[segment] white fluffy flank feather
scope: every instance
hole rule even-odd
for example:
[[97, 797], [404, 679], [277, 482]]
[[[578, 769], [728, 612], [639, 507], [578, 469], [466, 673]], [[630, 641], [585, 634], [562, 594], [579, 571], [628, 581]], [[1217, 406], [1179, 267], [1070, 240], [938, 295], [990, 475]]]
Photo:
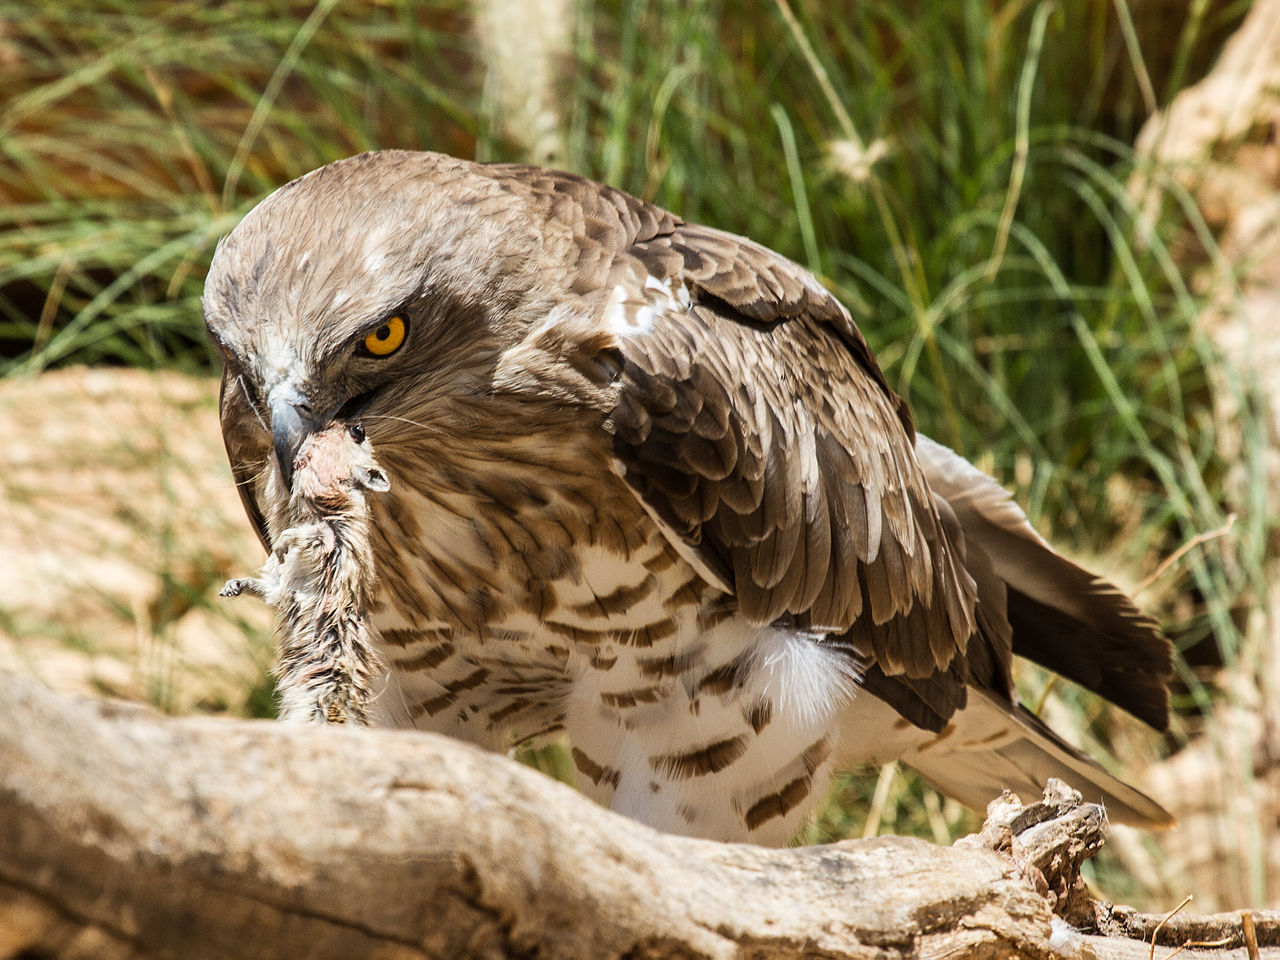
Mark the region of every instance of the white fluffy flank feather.
[[852, 699], [860, 678], [860, 669], [847, 650], [826, 643], [824, 633], [773, 627], [763, 629], [751, 654], [753, 675], [763, 680], [763, 693], [775, 703], [782, 715], [801, 727], [809, 727], [825, 722]]

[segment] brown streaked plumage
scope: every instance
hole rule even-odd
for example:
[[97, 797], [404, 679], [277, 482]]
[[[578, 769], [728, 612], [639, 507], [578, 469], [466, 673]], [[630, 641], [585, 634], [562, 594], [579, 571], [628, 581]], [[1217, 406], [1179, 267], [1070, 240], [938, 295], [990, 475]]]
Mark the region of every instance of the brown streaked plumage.
[[218, 248], [205, 290], [206, 321], [225, 358], [221, 416], [229, 457], [249, 514], [268, 542], [277, 530], [293, 450], [320, 422], [360, 422], [393, 486], [369, 505], [377, 584], [369, 606], [389, 675], [376, 707], [382, 721], [447, 732], [490, 747], [567, 731], [583, 789], [617, 809], [668, 831], [781, 844], [796, 831], [836, 765], [901, 755], [950, 793], [980, 807], [1004, 785], [1030, 795], [1052, 774], [1107, 802], [1115, 819], [1167, 824], [1164, 810], [1063, 743], [1017, 704], [1009, 673], [1013, 654], [1033, 658], [1094, 689], [1159, 728], [1166, 722], [1171, 646], [1119, 591], [1053, 553], [1000, 487], [948, 450], [916, 435], [907, 405], [891, 390], [851, 316], [808, 272], [755, 242], [692, 223], [610, 188], [558, 171], [393, 151], [363, 155], [316, 170], [265, 199]]

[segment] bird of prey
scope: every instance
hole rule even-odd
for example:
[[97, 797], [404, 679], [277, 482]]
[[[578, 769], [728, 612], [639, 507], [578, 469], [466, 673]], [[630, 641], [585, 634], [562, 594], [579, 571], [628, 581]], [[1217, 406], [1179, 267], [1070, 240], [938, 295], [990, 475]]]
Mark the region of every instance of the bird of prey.
[[362, 425], [391, 486], [369, 502], [376, 583], [368, 608], [386, 675], [373, 707], [381, 723], [444, 732], [493, 749], [567, 734], [582, 789], [614, 809], [667, 832], [784, 845], [820, 800], [833, 769], [901, 758], [948, 794], [980, 809], [1004, 788], [1037, 798], [1048, 776], [1062, 777], [1121, 820], [1156, 826], [1171, 821], [1162, 807], [1072, 749], [1019, 704], [1010, 675], [1012, 655], [1027, 657], [1100, 694], [1158, 729], [1167, 723], [1171, 645], [1118, 589], [1054, 553], [999, 484], [917, 430], [849, 313], [808, 271], [752, 240], [690, 222], [620, 191], [568, 173], [517, 164], [477, 164], [433, 153], [379, 151], [332, 163], [284, 186], [259, 204], [218, 247], [204, 288], [205, 322], [224, 359], [220, 418], [233, 475], [265, 544], [277, 536], [296, 452], [308, 436], [332, 421]]

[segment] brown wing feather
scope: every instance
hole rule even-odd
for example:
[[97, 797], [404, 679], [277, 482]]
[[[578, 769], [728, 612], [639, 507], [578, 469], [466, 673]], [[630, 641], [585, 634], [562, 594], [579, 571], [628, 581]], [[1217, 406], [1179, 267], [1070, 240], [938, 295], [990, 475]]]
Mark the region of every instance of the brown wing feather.
[[895, 412], [909, 435], [914, 435], [914, 427], [908, 406], [889, 386], [868, 344], [846, 309], [811, 274], [767, 248], [747, 238], [695, 224], [680, 222], [677, 229], [659, 234], [654, 242], [644, 243], [631, 249], [654, 277], [680, 276], [703, 302], [719, 301], [740, 318], [769, 326], [781, 321], [805, 316], [831, 329], [843, 340], [850, 353], [891, 400]]
[[689, 290], [690, 304], [665, 311], [650, 327], [619, 337], [624, 361], [619, 404], [610, 423], [627, 480], [656, 515], [720, 577], [733, 585], [741, 613], [762, 624], [788, 616], [796, 625], [840, 632], [887, 674], [923, 678], [951, 668], [974, 634], [974, 586], [949, 543], [913, 451], [911, 421], [847, 312], [804, 270], [753, 242], [703, 227], [683, 224], [631, 247], [630, 273], [621, 278], [641, 298], [647, 277]]

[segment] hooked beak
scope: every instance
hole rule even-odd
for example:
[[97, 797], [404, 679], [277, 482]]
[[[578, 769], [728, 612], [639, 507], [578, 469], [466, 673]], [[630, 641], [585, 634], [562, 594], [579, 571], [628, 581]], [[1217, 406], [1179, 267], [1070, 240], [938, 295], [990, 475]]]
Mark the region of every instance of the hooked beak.
[[283, 383], [272, 389], [268, 397], [271, 416], [274, 452], [281, 476], [286, 487], [291, 487], [295, 459], [300, 448], [306, 438], [319, 430], [324, 424], [315, 418], [306, 396], [289, 383]]

